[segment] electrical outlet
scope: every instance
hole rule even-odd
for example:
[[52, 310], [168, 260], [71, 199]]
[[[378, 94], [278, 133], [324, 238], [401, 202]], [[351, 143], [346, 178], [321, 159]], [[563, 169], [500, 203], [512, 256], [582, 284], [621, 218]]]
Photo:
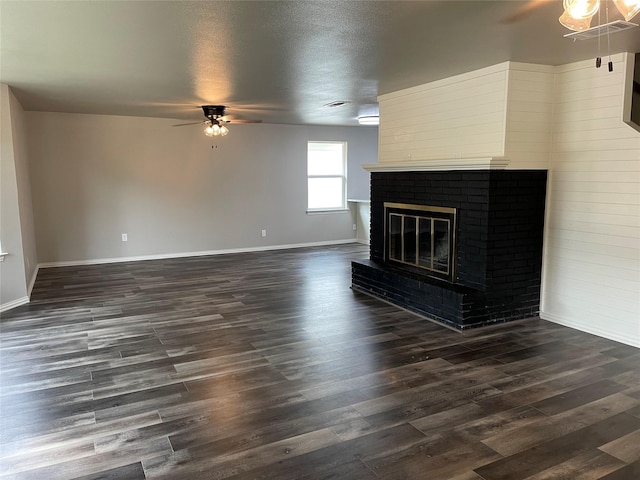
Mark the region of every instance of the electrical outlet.
[[262, 237], [266, 237], [267, 236], [267, 232], [266, 229], [262, 229], [261, 231], [261, 235]]
[[353, 231], [356, 231], [357, 230], [357, 226], [355, 222], [352, 226]]
[[128, 241], [128, 237], [127, 233], [122, 233], [121, 237], [122, 241], [122, 242], [126, 242]]

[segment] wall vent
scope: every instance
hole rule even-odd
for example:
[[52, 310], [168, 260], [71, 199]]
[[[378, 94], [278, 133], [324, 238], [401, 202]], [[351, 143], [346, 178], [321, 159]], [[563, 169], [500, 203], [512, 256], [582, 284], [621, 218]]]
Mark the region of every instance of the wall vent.
[[584, 40], [607, 35], [607, 33], [611, 34], [634, 28], [639, 26], [636, 24], [620, 20], [609, 23], [590, 28], [586, 30], [578, 32], [574, 32], [564, 35], [565, 38], [568, 38], [580, 40]]

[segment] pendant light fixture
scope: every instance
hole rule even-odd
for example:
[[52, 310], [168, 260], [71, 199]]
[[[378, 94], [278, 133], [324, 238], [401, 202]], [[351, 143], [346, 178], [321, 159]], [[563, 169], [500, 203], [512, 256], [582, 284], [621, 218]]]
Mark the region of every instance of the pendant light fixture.
[[[559, 22], [568, 29], [579, 32], [589, 29], [592, 18], [598, 11], [600, 7], [600, 0], [563, 0], [564, 13], [559, 17]], [[612, 0], [618, 11], [622, 14], [626, 21], [628, 21], [640, 12], [640, 0]]]

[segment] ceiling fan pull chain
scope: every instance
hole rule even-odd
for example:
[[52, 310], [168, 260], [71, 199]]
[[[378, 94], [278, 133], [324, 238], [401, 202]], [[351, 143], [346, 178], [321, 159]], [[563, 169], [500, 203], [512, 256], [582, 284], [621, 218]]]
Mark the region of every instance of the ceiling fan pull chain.
[[609, 72], [613, 72], [613, 63], [611, 59], [610, 38], [610, 29], [608, 25], [609, 21], [608, 1], [607, 3], [606, 1], [606, 10], [607, 32], [607, 44], [609, 61], [608, 62], [608, 70]]
[[[598, 35], [597, 53], [596, 64], [596, 68], [600, 68], [601, 66], [601, 50], [600, 35]], [[598, 26], [602, 25], [601, 24], [601, 8], [598, 8]]]

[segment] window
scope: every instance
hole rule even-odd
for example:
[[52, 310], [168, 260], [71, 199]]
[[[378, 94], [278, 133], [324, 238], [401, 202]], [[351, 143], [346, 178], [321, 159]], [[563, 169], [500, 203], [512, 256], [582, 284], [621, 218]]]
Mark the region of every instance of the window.
[[346, 142], [308, 142], [307, 172], [308, 176], [308, 211], [317, 211], [346, 209], [346, 154], [347, 146]]

